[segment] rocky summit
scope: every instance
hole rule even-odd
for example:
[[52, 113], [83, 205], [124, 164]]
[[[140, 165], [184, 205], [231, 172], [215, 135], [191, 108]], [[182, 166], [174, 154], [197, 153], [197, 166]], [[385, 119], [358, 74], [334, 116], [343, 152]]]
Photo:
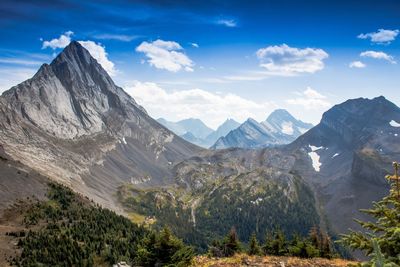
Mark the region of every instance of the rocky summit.
[[16, 160], [56, 180], [66, 184], [80, 192], [111, 208], [116, 207], [112, 199], [112, 193], [119, 184], [132, 181], [140, 184], [148, 173], [152, 176], [150, 184], [163, 184], [171, 177], [170, 168], [172, 162], [178, 161], [191, 155], [200, 149], [177, 136], [148, 116], [145, 110], [140, 106], [121, 88], [115, 85], [111, 78], [86, 49], [73, 40], [50, 64], [44, 64], [32, 78], [4, 92], [0, 98], [0, 141], [7, 153]]

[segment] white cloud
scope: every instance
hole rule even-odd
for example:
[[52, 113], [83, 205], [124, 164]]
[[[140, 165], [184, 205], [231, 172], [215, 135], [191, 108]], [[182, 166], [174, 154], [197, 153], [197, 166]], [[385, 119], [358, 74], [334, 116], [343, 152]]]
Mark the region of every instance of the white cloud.
[[82, 46], [88, 50], [92, 57], [96, 59], [99, 64], [112, 76], [115, 76], [116, 72], [115, 66], [113, 62], [112, 62], [108, 59], [108, 55], [106, 51], [104, 45], [103, 47], [100, 43], [96, 43], [92, 41], [78, 41]]
[[196, 43], [190, 43], [192, 47], [197, 48], [199, 48], [199, 45]]
[[215, 128], [228, 118], [233, 118], [238, 121], [243, 121], [249, 117], [252, 117], [259, 120], [264, 120], [266, 116], [271, 110], [277, 106], [270, 102], [261, 103], [246, 99], [231, 93], [226, 94], [214, 93], [200, 89], [194, 89], [178, 91], [168, 91], [162, 88], [156, 83], [134, 81], [124, 89], [155, 118], [162, 117], [175, 121], [191, 117], [201, 119], [208, 125]]
[[399, 33], [399, 31], [398, 29], [394, 30], [390, 30], [380, 29], [376, 32], [374, 32], [363, 34], [358, 35], [357, 37], [361, 39], [366, 39], [370, 38], [371, 40], [371, 42], [382, 44], [390, 44], [390, 42], [394, 41]]
[[269, 74], [274, 75], [292, 76], [303, 73], [314, 73], [323, 69], [325, 63], [322, 61], [330, 56], [323, 50], [314, 48], [306, 48], [302, 49], [300, 48], [290, 47], [285, 44], [277, 46], [270, 46], [260, 49], [255, 53], [260, 61], [260, 66], [266, 69]]
[[136, 49], [137, 52], [141, 52], [145, 54], [148, 59], [147, 61], [150, 65], [155, 67], [159, 69], [164, 69], [173, 72], [177, 72], [183, 69], [184, 71], [192, 72], [194, 64], [190, 58], [180, 51], [183, 50], [179, 43], [172, 41], [164, 41], [159, 39], [151, 43], [147, 42], [142, 42]]
[[50, 47], [51, 48], [54, 50], [58, 48], [63, 48], [67, 46], [71, 41], [71, 37], [74, 33], [71, 31], [67, 31], [58, 38], [55, 38], [49, 41], [43, 41], [42, 48], [43, 49]]
[[19, 65], [28, 65], [26, 66], [33, 65], [41, 65], [43, 62], [36, 60], [27, 59], [9, 58], [0, 58], [0, 63], [8, 64]]
[[104, 33], [106, 34], [98, 34], [93, 36], [94, 38], [102, 40], [116, 40], [125, 42], [129, 42], [135, 39], [139, 38], [140, 37], [136, 35], [132, 35], [114, 34], [110, 34]]
[[366, 66], [367, 65], [360, 61], [354, 61], [350, 63], [349, 62], [349, 67], [352, 68], [365, 68]]
[[220, 19], [216, 21], [216, 24], [221, 25], [223, 25], [227, 27], [231, 27], [232, 28], [237, 26], [237, 22], [235, 20], [231, 19]]
[[387, 61], [393, 64], [396, 64], [396, 62], [393, 57], [393, 56], [387, 54], [381, 51], [365, 51], [360, 54], [361, 57], [368, 57], [376, 59], [382, 59]]
[[[92, 42], [94, 41], [86, 40], [88, 41], [78, 41], [82, 46], [88, 50], [92, 57], [96, 59], [99, 64], [107, 71], [109, 75], [114, 76], [116, 75], [117, 71], [113, 62], [108, 59], [108, 54], [105, 49], [106, 48], [99, 43]], [[71, 37], [74, 33], [71, 31], [66, 32], [57, 39], [53, 39], [50, 41], [43, 41], [42, 49], [49, 47], [54, 50], [58, 48], [65, 48], [71, 41]]]
[[299, 97], [291, 99], [286, 100], [287, 103], [293, 105], [298, 105], [302, 106], [307, 110], [318, 110], [326, 108], [328, 108], [332, 105], [327, 101], [326, 96], [325, 96], [313, 89], [309, 87], [308, 86], [306, 90], [302, 92], [298, 92]]
[[8, 68], [0, 68], [0, 94], [4, 91], [10, 89], [11, 87], [16, 85], [30, 78], [34, 75], [37, 70], [28, 68], [10, 68], [6, 67]]

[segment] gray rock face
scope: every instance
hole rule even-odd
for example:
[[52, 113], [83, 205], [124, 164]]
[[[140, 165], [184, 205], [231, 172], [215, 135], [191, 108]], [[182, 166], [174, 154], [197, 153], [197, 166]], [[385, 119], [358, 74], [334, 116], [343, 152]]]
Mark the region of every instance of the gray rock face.
[[8, 108], [38, 128], [58, 138], [70, 139], [101, 132], [110, 127], [111, 122], [107, 120], [107, 116], [114, 116], [117, 120], [112, 121], [121, 124], [123, 120], [133, 115], [132, 111], [136, 109], [144, 110], [136, 104], [134, 100], [120, 88], [116, 86], [108, 75], [102, 68], [79, 43], [72, 43], [49, 65], [45, 64], [41, 67], [34, 77], [18, 85], [3, 93], [2, 97], [8, 105]]
[[50, 65], [44, 64], [32, 78], [4, 92], [0, 98], [0, 143], [11, 157], [36, 170], [64, 183], [98, 201], [113, 208], [112, 192], [122, 182], [141, 180], [142, 176], [150, 173], [153, 184], [162, 183], [172, 175], [169, 170], [169, 164], [187, 157], [200, 150], [199, 148], [183, 140], [155, 121], [121, 88], [116, 86], [104, 69], [91, 57], [90, 53], [77, 42], [71, 42], [53, 61]]
[[218, 149], [231, 147], [250, 148], [260, 148], [278, 145], [287, 144], [293, 141], [312, 127], [312, 125], [296, 119], [289, 113], [285, 110], [279, 109], [270, 114], [266, 121], [259, 123], [253, 119], [249, 119], [240, 126], [223, 137], [219, 138], [211, 148], [214, 149]]
[[[359, 229], [353, 218], [368, 219], [365, 215], [358, 212], [359, 209], [370, 207], [372, 202], [381, 199], [388, 191], [388, 184], [384, 177], [387, 174], [392, 172], [391, 162], [400, 160], [400, 108], [383, 97], [379, 97], [372, 99], [366, 99], [362, 98], [350, 100], [335, 106], [324, 113], [320, 123], [289, 145], [285, 149], [297, 155], [298, 161], [297, 168], [303, 177], [309, 179], [309, 183], [313, 184], [320, 200], [323, 205], [333, 229], [338, 233], [345, 232], [350, 228]], [[319, 169], [311, 168], [307, 171], [306, 166], [314, 166], [320, 165]]]

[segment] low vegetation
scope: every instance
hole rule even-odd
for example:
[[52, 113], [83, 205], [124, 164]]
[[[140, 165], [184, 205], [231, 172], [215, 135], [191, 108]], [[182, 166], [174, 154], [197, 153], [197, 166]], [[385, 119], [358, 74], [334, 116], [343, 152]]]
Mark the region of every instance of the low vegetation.
[[264, 244], [260, 245], [255, 234], [251, 235], [246, 249], [241, 243], [234, 228], [232, 228], [227, 236], [220, 240], [214, 240], [209, 248], [209, 255], [214, 258], [229, 257], [237, 253], [242, 253], [246, 251], [248, 255], [255, 255], [260, 256], [264, 255], [283, 256], [287, 256], [303, 258], [312, 258], [316, 257], [332, 259], [338, 256], [328, 235], [314, 227], [313, 227], [307, 237], [303, 238], [297, 235], [296, 235], [290, 240], [286, 239], [284, 233], [280, 230], [276, 230], [271, 234], [267, 234]]

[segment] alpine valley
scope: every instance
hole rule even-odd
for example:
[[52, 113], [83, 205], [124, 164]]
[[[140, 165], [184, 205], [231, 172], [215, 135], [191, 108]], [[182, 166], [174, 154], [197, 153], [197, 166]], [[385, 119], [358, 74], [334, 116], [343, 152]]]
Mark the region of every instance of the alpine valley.
[[[259, 240], [264, 240], [266, 232], [279, 228], [288, 236], [295, 234], [306, 236], [315, 225], [323, 229], [333, 238], [351, 228], [359, 229], [351, 218], [365, 218], [357, 209], [369, 207], [371, 202], [381, 199], [390, 189], [384, 177], [391, 171], [392, 161], [400, 161], [400, 108], [382, 96], [371, 99], [357, 98], [337, 105], [324, 113], [319, 124], [314, 127], [294, 118], [285, 110], [276, 110], [262, 123], [249, 119], [241, 125], [230, 119], [215, 132], [195, 120], [173, 123], [162, 120], [156, 121], [121, 88], [117, 86], [102, 67], [79, 42], [73, 41], [49, 64], [44, 64], [32, 78], [4, 92], [0, 98], [0, 204], [3, 228], [8, 222], [4, 219], [7, 209], [23, 196], [45, 199], [49, 181], [60, 183], [78, 194], [147, 228], [160, 229], [168, 225], [174, 234], [201, 252], [206, 250], [211, 241], [225, 235], [233, 225], [240, 239], [245, 240], [254, 232]], [[192, 142], [213, 148], [207, 150], [186, 140], [200, 140]]]

